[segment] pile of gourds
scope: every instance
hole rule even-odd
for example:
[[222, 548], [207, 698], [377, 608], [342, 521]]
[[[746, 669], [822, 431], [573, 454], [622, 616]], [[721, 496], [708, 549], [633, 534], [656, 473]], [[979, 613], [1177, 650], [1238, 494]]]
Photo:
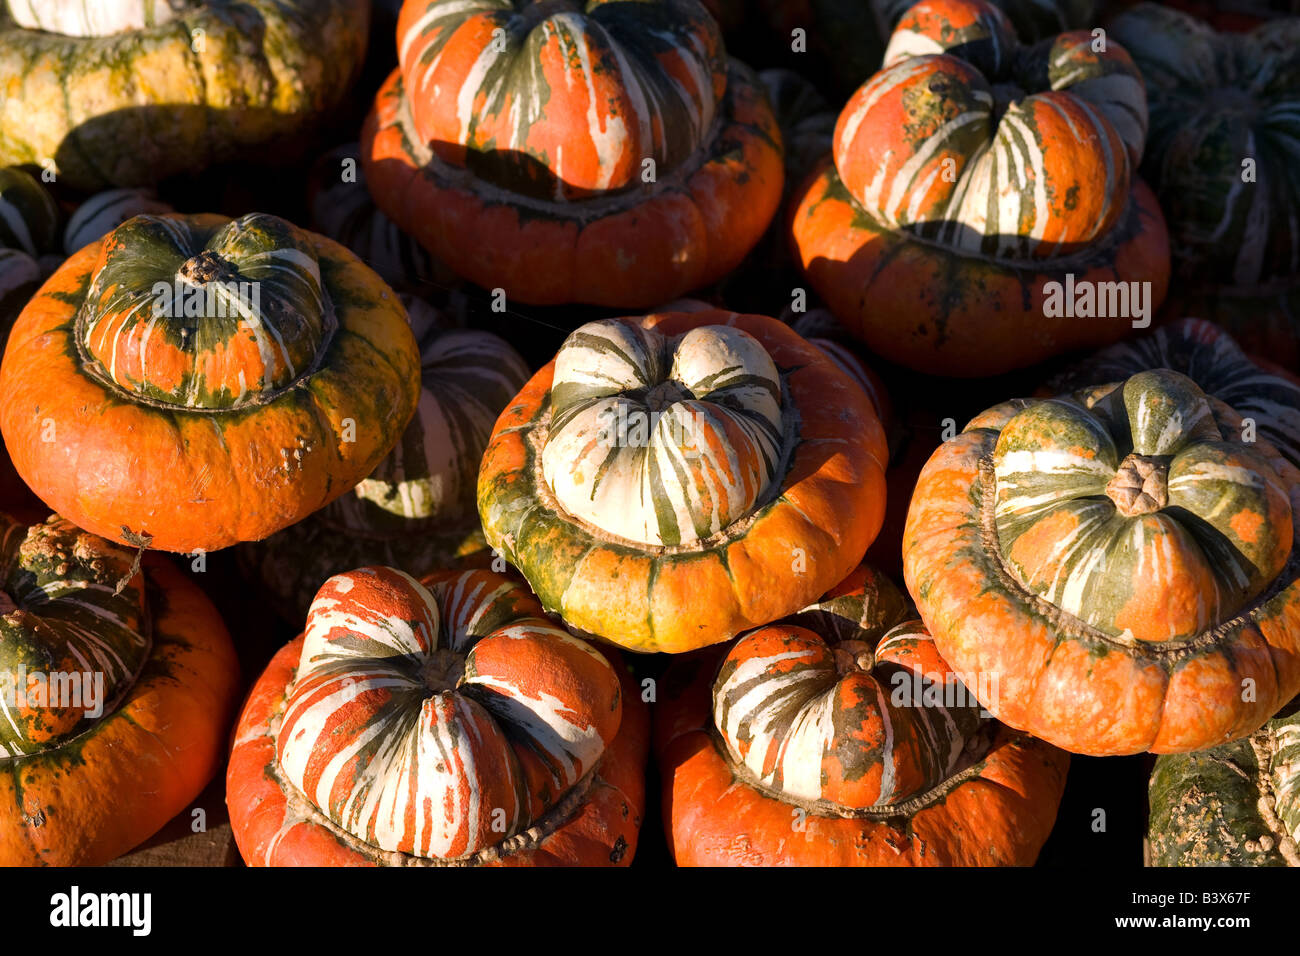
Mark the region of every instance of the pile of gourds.
[[[1056, 0], [876, 0], [836, 5], [684, 0], [251, 0], [8, 0], [0, 15], [0, 865], [104, 864], [146, 841], [221, 776], [234, 840], [248, 865], [629, 865], [658, 826], [677, 865], [1032, 865], [1054, 833], [1073, 754], [1149, 759], [1147, 856], [1152, 864], [1300, 865], [1300, 16], [1259, 15], [1222, 30], [1168, 5]], [[265, 654], [226, 623], [252, 612], [277, 639]], [[208, 558], [248, 586], [212, 584]]]

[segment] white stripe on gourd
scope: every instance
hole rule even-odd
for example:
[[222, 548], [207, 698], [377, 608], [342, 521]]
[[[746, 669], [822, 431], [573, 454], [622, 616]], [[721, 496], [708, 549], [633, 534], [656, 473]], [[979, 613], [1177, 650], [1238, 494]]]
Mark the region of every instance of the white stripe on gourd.
[[439, 518], [456, 521], [473, 510], [479, 463], [499, 414], [527, 381], [530, 372], [522, 358], [504, 339], [485, 331], [444, 329], [440, 314], [421, 300], [403, 297], [421, 353], [422, 389], [415, 417], [388, 457], [335, 508], [346, 523], [365, 528], [366, 517], [348, 501], [353, 497], [412, 521]]
[[[1072, 182], [1057, 182], [1046, 161], [1033, 111], [1053, 110], [1080, 141], [1099, 144], [1104, 182], [1096, 186], [1103, 201], [1094, 220], [1068, 239], [1072, 243], [1092, 241], [1112, 227], [1118, 203], [1126, 201], [1131, 170], [1142, 155], [1147, 129], [1146, 99], [1141, 81], [1127, 64], [1092, 53], [1089, 34], [1067, 34], [1044, 48], [1019, 48], [1010, 22], [994, 7], [971, 25], [945, 34], [942, 41], [907, 29], [896, 30], [887, 48], [882, 71], [873, 78], [842, 124], [835, 159], [844, 169], [862, 122], [883, 96], [935, 65], [933, 56], [954, 48], [983, 74], [947, 83], [941, 95], [957, 104], [957, 114], [942, 125], [905, 162], [886, 152], [863, 194], [854, 197], [888, 226], [931, 226], [921, 232], [960, 249], [1005, 257], [1067, 252], [1062, 238], [1043, 251], [1044, 233], [1052, 218], [1050, 202], [1064, 196]], [[1050, 93], [1029, 94], [1024, 87], [1035, 84], [1040, 71], [1048, 76], [1048, 89], [1070, 94], [1087, 119], [1084, 128], [1055, 102]], [[1126, 146], [1122, 156], [1111, 150], [1111, 135]], [[937, 187], [939, 202], [930, 196]]]
[[[1279, 571], [1280, 535], [1289, 535], [1289, 528], [1241, 529], [1238, 518], [1289, 512], [1288, 494], [1270, 464], [1252, 448], [1221, 432], [1208, 401], [1190, 380], [1167, 369], [1136, 375], [1090, 408], [1066, 398], [1031, 404], [1004, 425], [991, 459], [997, 488], [994, 516], [1001, 552], [1022, 585], [1092, 626], [1117, 636], [1125, 631], [1115, 619], [1140, 579], [1153, 595], [1191, 580], [1201, 583], [1190, 626], [1201, 630], [1233, 614]], [[1166, 500], [1157, 506], [1124, 513], [1111, 498], [1108, 485], [1134, 457], [1156, 463]], [[1145, 639], [1166, 639], [1189, 634], [1137, 635]], [[1034, 541], [1029, 548], [1017, 548], [1019, 540]], [[1121, 448], [1133, 451], [1121, 460]]]
[[109, 36], [118, 33], [158, 26], [169, 22], [198, 5], [192, 0], [6, 0], [9, 11], [15, 22], [23, 28], [77, 37]]
[[[0, 758], [36, 753], [55, 746], [85, 730], [92, 721], [107, 716], [144, 665], [150, 649], [140, 576], [134, 574], [119, 592], [117, 583], [130, 573], [131, 559], [127, 550], [87, 534], [58, 518], [29, 529], [4, 517], [0, 541], [0, 564], [6, 576], [0, 584], [17, 609], [0, 616]], [[34, 676], [44, 679], [44, 699], [32, 681]], [[60, 687], [74, 696], [56, 699], [53, 692]], [[96, 702], [102, 711], [93, 717], [87, 713]], [[25, 671], [29, 682], [25, 685], [18, 680]], [[17, 695], [31, 691], [26, 701]], [[92, 701], [96, 689], [103, 695]]]
[[92, 196], [79, 206], [69, 218], [64, 232], [63, 247], [65, 253], [70, 256], [91, 243], [97, 241], [127, 220], [141, 214], [161, 215], [174, 211], [170, 205], [158, 199], [153, 190], [140, 188], [125, 188], [104, 191]]
[[784, 433], [779, 372], [762, 346], [746, 332], [725, 326], [703, 326], [674, 339], [612, 320], [587, 324], [571, 335], [557, 354], [551, 395], [552, 419], [542, 458], [542, 472], [564, 510], [616, 536], [651, 545], [687, 545], [715, 534], [752, 511], [770, 489], [782, 451]]
[[[433, 591], [395, 569], [367, 568], [332, 577], [320, 590], [308, 617], [298, 671], [290, 690], [277, 743], [279, 769], [320, 811], [353, 836], [381, 849], [430, 857], [467, 856], [518, 831], [546, 806], [532, 806], [513, 747], [522, 741], [552, 775], [553, 801], [596, 764], [608, 743], [592, 727], [574, 724], [572, 705], [549, 693], [533, 694], [503, 676], [478, 672], [475, 653], [480, 641], [527, 639], [552, 646], [579, 647], [607, 669], [609, 665], [595, 651], [543, 619], [518, 616], [512, 609], [521, 585], [473, 571], [439, 583]], [[571, 689], [572, 674], [552, 673], [557, 690]], [[382, 589], [373, 606], [365, 602], [366, 588]]]

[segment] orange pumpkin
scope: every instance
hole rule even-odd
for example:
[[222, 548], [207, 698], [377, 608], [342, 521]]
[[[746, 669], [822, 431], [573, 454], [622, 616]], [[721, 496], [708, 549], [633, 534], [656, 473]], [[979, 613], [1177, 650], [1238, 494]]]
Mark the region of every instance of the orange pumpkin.
[[935, 452], [919, 477], [902, 540], [906, 582], [941, 654], [958, 670], [978, 668], [1000, 674], [1000, 698], [989, 707], [1001, 721], [1072, 751], [1094, 755], [1183, 752], [1207, 748], [1253, 733], [1300, 689], [1300, 472], [1263, 438], [1250, 435], [1237, 411], [1202, 392], [1192, 380], [1166, 368], [1052, 399], [1009, 401], [984, 412]]
[[885, 436], [868, 395], [819, 350], [776, 319], [717, 311], [661, 314], [588, 323], [570, 335], [554, 361], [537, 373], [500, 417], [479, 471], [478, 502], [487, 542], [524, 574], [546, 608], [562, 615], [568, 625], [633, 650], [679, 652], [715, 643], [788, 614], [816, 598], [856, 565], [880, 527], [884, 508]]
[[759, 239], [778, 206], [782, 187], [780, 136], [760, 84], [747, 67], [727, 60], [717, 25], [697, 0], [663, 0], [593, 4], [529, 2], [504, 7], [490, 0], [425, 0], [404, 5], [397, 29], [400, 66], [382, 87], [361, 138], [366, 179], [380, 209], [452, 270], [487, 288], [502, 288], [509, 298], [540, 305], [576, 302], [641, 309], [719, 279], [732, 270]]
[[648, 741], [648, 716], [638, 690], [617, 657], [608, 658], [546, 620], [532, 595], [516, 581], [488, 571], [438, 572], [420, 582], [392, 568], [365, 568], [329, 578], [312, 606], [303, 635], [278, 652], [256, 684], [240, 718], [227, 775], [227, 798], [235, 836], [246, 863], [263, 866], [626, 865], [633, 859], [644, 801], [644, 762]]
[[1089, 31], [1067, 32], [1036, 46], [1020, 48], [1008, 18], [985, 0], [923, 0], [905, 13], [891, 39], [883, 68], [856, 92], [839, 116], [832, 158], [807, 187], [793, 215], [792, 230], [803, 270], [836, 317], [880, 355], [911, 368], [959, 377], [998, 374], [1080, 346], [1105, 344], [1125, 336], [1135, 320], [1149, 319], [1165, 296], [1169, 270], [1168, 236], [1155, 198], [1134, 174], [1146, 137], [1146, 102], [1140, 74], [1117, 43], [1098, 50]]
[[664, 777], [664, 821], [673, 855], [680, 865], [737, 866], [1029, 865], [1052, 829], [1069, 758], [1055, 748], [986, 719], [972, 690], [946, 664], [897, 587], [864, 564], [820, 601], [787, 620], [744, 635], [726, 654], [708, 653], [675, 663], [665, 680], [666, 698], [656, 711], [655, 745]]
[[67, 260], [17, 318], [0, 367], [0, 429], [18, 473], [47, 504], [79, 526], [107, 538], [173, 551], [212, 550], [265, 537], [337, 498], [371, 472], [397, 441], [414, 411], [419, 390], [420, 357], [400, 301], [374, 273], [338, 244], [269, 215], [251, 214], [233, 221], [217, 216], [137, 216]]
[[0, 866], [104, 864], [150, 837], [198, 795], [219, 767], [239, 687], [235, 651], [217, 610], [185, 575], [160, 556], [145, 554], [142, 571], [133, 570], [131, 551], [81, 531], [58, 516], [28, 529], [0, 515], [0, 562], [4, 575], [0, 629], [0, 807]]

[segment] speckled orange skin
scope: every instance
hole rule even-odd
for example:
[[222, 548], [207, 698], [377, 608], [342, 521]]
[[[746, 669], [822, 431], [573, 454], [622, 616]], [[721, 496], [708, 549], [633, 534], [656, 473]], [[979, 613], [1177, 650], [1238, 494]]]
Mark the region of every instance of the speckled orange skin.
[[164, 557], [145, 554], [143, 566], [153, 618], [153, 648], [146, 667], [122, 703], [85, 734], [47, 752], [6, 760], [0, 778], [0, 866], [65, 865], [103, 865], [149, 838], [199, 795], [220, 765], [239, 691], [239, 669], [232, 643], [219, 614], [198, 587]]
[[[787, 385], [799, 419], [799, 443], [777, 499], [761, 507], [746, 532], [712, 547], [664, 554], [614, 543], [589, 532], [560, 510], [540, 509], [522, 534], [513, 524], [522, 512], [516, 502], [535, 498], [534, 454], [528, 435], [548, 412], [554, 362], [541, 369], [499, 417], [479, 474], [479, 504], [489, 545], [505, 545], [548, 610], [559, 612], [570, 626], [633, 651], [679, 653], [729, 639], [740, 632], [775, 620], [813, 602], [856, 567], [882, 524], [885, 504], [884, 469], [888, 454], [883, 431], [869, 396], [819, 350], [777, 319], [713, 310], [632, 318], [671, 337], [706, 325], [730, 325], [748, 332], [763, 344], [780, 370], [793, 369]], [[796, 548], [801, 549], [804, 573], [793, 572]]]
[[[1171, 753], [1204, 749], [1253, 733], [1300, 690], [1300, 560], [1294, 547], [1278, 582], [1241, 615], [1190, 643], [1124, 645], [1087, 628], [1066, 634], [1039, 612], [1025, 590], [999, 572], [1000, 565], [981, 540], [979, 513], [983, 487], [979, 460], [991, 454], [1000, 428], [1015, 410], [1001, 405], [979, 417], [964, 432], [937, 449], [921, 473], [911, 504], [903, 541], [905, 581], [941, 653], [958, 672], [970, 669], [999, 675], [999, 697], [989, 708], [1002, 722], [1076, 753], [1103, 756], [1144, 752]], [[1300, 524], [1300, 473], [1273, 453], [1270, 459], [1290, 489], [1294, 523]]]
[[[226, 779], [228, 804], [235, 839], [245, 862], [251, 866], [351, 866], [418, 865], [429, 861], [363, 848], [343, 839], [339, 830], [326, 824], [322, 816], [310, 821], [294, 813], [278, 776], [274, 775], [276, 744], [268, 723], [283, 713], [287, 692], [296, 672], [303, 642], [302, 635], [277, 652], [249, 694], [237, 726]], [[604, 648], [622, 685], [622, 723], [596, 770], [592, 788], [572, 815], [531, 848], [475, 864], [489, 866], [629, 866], [634, 856], [644, 808], [645, 763], [649, 742], [649, 715], [637, 685], [616, 652]]]
[[776, 798], [738, 778], [710, 732], [710, 687], [721, 652], [713, 649], [675, 663], [662, 682], [663, 697], [656, 708], [654, 747], [663, 778], [663, 821], [671, 852], [679, 866], [1031, 866], [1053, 826], [1068, 770], [1068, 754], [1003, 726], [998, 730], [981, 771], [934, 804], [905, 817], [884, 820], [833, 816], [805, 810]]
[[[265, 405], [218, 414], [144, 405], [86, 373], [73, 327], [101, 247], [93, 243], [65, 261], [24, 309], [11, 332], [0, 369], [0, 428], [17, 472], [50, 508], [88, 531], [114, 541], [137, 545], [123, 531], [150, 536], [152, 548], [177, 552], [212, 551], [243, 541], [259, 540], [303, 518], [356, 485], [390, 450], [414, 412], [419, 392], [419, 355], [402, 305], [378, 276], [340, 245], [322, 236], [312, 235], [323, 274], [335, 275], [340, 326], [317, 369]], [[221, 224], [224, 216], [189, 216], [199, 223]], [[348, 418], [353, 420], [352, 441], [346, 440]]]
[[[718, 132], [703, 163], [681, 182], [662, 181], [615, 197], [530, 207], [514, 194], [482, 184], [466, 173], [440, 163], [422, 164], [402, 122], [403, 92], [397, 70], [383, 85], [362, 131], [362, 159], [367, 183], [380, 209], [453, 271], [487, 288], [503, 288], [508, 298], [538, 305], [582, 303], [629, 309], [647, 308], [719, 279], [734, 269], [759, 239], [779, 206], [784, 179], [779, 130], [761, 88], [744, 72], [731, 69], [723, 105], [728, 120]], [[670, 171], [660, 171], [660, 180], [672, 180]]]
[[1051, 318], [1044, 316], [1045, 285], [1073, 273], [1077, 282], [1150, 281], [1152, 314], [1166, 296], [1170, 269], [1167, 228], [1153, 193], [1142, 181], [1135, 181], [1128, 207], [1106, 238], [1066, 258], [1014, 263], [967, 255], [883, 226], [871, 218], [850, 197], [829, 160], [808, 181], [794, 210], [791, 227], [796, 253], [808, 279], [841, 323], [875, 352], [892, 361], [931, 374], [962, 377], [991, 375], [1030, 365], [1072, 349], [1107, 345], [1133, 332], [1131, 318]]

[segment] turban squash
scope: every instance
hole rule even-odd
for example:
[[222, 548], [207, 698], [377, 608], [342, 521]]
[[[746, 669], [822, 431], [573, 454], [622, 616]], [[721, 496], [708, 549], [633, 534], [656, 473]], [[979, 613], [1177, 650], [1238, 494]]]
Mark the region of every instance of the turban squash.
[[1051, 303], [1082, 287], [1107, 300], [1105, 311], [1137, 313], [1130, 296], [1146, 294], [1152, 312], [1164, 298], [1168, 277], [1168, 237], [1153, 194], [1134, 174], [1144, 146], [1147, 116], [1141, 76], [1116, 42], [1096, 52], [1089, 31], [1068, 32], [1031, 46], [1020, 46], [1008, 18], [983, 0], [924, 0], [905, 13], [891, 39], [883, 68], [856, 92], [839, 116], [832, 157], [807, 187], [793, 214], [792, 232], [802, 269], [836, 317], [881, 356], [928, 373], [967, 376], [998, 374], [1080, 346], [1107, 344], [1126, 335], [1135, 313], [1083, 320]]
[[1072, 392], [1084, 387], [1119, 381], [1148, 369], [1169, 368], [1190, 377], [1205, 393], [1225, 402], [1246, 420], [1254, 422], [1257, 431], [1294, 465], [1300, 466], [1300, 379], [1262, 359], [1246, 354], [1234, 339], [1215, 324], [1201, 319], [1182, 319], [1168, 323], [1140, 338], [1116, 344], [1072, 365], [1069, 371], [1053, 380], [1049, 394]]
[[642, 810], [649, 715], [622, 665], [549, 622], [525, 586], [489, 571], [437, 572], [420, 582], [392, 568], [363, 568], [329, 578], [316, 596], [303, 635], [278, 652], [254, 687], [239, 721], [227, 776], [227, 800], [237, 845], [249, 865], [626, 865], [633, 860]]
[[1211, 319], [1225, 326], [1246, 348], [1300, 368], [1300, 181], [1295, 174], [1300, 165], [1300, 16], [1271, 20], [1246, 33], [1219, 33], [1197, 18], [1157, 4], [1143, 3], [1114, 20], [1110, 34], [1127, 48], [1145, 80], [1150, 108], [1150, 130], [1143, 172], [1154, 188], [1169, 225], [1178, 314]]
[[30, 529], [0, 515], [0, 604], [0, 767], [0, 865], [98, 865], [108, 862], [151, 836], [197, 796], [220, 765], [239, 686], [235, 651], [218, 613], [193, 583], [161, 556], [145, 555], [141, 571], [133, 568], [131, 551], [82, 531], [57, 516]]
[[1253, 733], [1300, 690], [1300, 473], [1265, 440], [1243, 441], [1242, 416], [1179, 373], [1161, 368], [1058, 399], [1011, 401], [984, 412], [935, 452], [921, 474], [909, 510], [903, 544], [906, 581], [940, 652], [958, 671], [976, 667], [999, 674], [999, 698], [989, 707], [1001, 721], [1072, 751], [1094, 755], [1185, 752], [1209, 747]]
[[389, 455], [356, 487], [309, 517], [263, 541], [242, 546], [240, 556], [252, 580], [268, 592], [287, 619], [297, 622], [305, 617], [319, 584], [332, 575], [357, 567], [376, 564], [391, 565], [417, 575], [428, 573], [454, 560], [486, 553], [476, 507], [476, 484], [480, 461], [498, 416], [530, 377], [527, 365], [512, 347], [490, 332], [445, 328], [437, 310], [417, 298], [404, 297], [421, 355], [421, 390], [416, 413]]
[[379, 208], [456, 272], [486, 288], [503, 288], [509, 298], [540, 305], [574, 302], [643, 309], [718, 279], [733, 269], [760, 238], [777, 207], [782, 187], [780, 137], [760, 84], [748, 69], [726, 58], [717, 26], [697, 0], [623, 0], [586, 4], [571, 0], [504, 5], [493, 0], [428, 0], [405, 4], [398, 26], [399, 67], [381, 89], [361, 140], [367, 180]]
[[1200, 752], [1161, 756], [1156, 760], [1150, 783], [1149, 864], [1159, 866], [1300, 866], [1300, 708], [1296, 702], [1250, 737]]
[[884, 504], [883, 468], [887, 457], [883, 431], [868, 396], [822, 353], [776, 319], [707, 310], [608, 320], [585, 324], [567, 338], [555, 359], [532, 378], [499, 419], [479, 472], [478, 505], [488, 543], [523, 573], [546, 608], [562, 615], [569, 626], [637, 651], [680, 652], [722, 641], [805, 606], [855, 567], [880, 527]]
[[340, 102], [354, 78], [366, 47], [369, 5], [365, 0], [248, 0], [239, 4], [188, 0], [173, 4], [154, 0], [27, 0], [0, 6], [0, 75], [6, 78], [0, 102], [0, 163], [52, 165], [61, 181], [79, 189], [147, 185], [174, 174], [198, 170], [275, 143], [279, 149], [300, 139], [310, 125]]
[[863, 564], [818, 602], [786, 620], [745, 634], [726, 653], [708, 652], [675, 662], [665, 679], [665, 700], [656, 711], [655, 747], [664, 777], [664, 817], [671, 849], [679, 865], [1032, 865], [1052, 826], [1066, 778], [1067, 754], [987, 719], [972, 691], [948, 668], [902, 594], [887, 578]]
[[19, 316], [0, 368], [0, 429], [19, 474], [46, 503], [79, 526], [106, 537], [173, 551], [211, 550], [270, 535], [341, 495], [370, 473], [396, 442], [416, 407], [420, 359], [403, 310], [394, 293], [343, 247], [270, 215], [251, 214], [234, 221], [217, 216], [135, 217], [67, 260]]

